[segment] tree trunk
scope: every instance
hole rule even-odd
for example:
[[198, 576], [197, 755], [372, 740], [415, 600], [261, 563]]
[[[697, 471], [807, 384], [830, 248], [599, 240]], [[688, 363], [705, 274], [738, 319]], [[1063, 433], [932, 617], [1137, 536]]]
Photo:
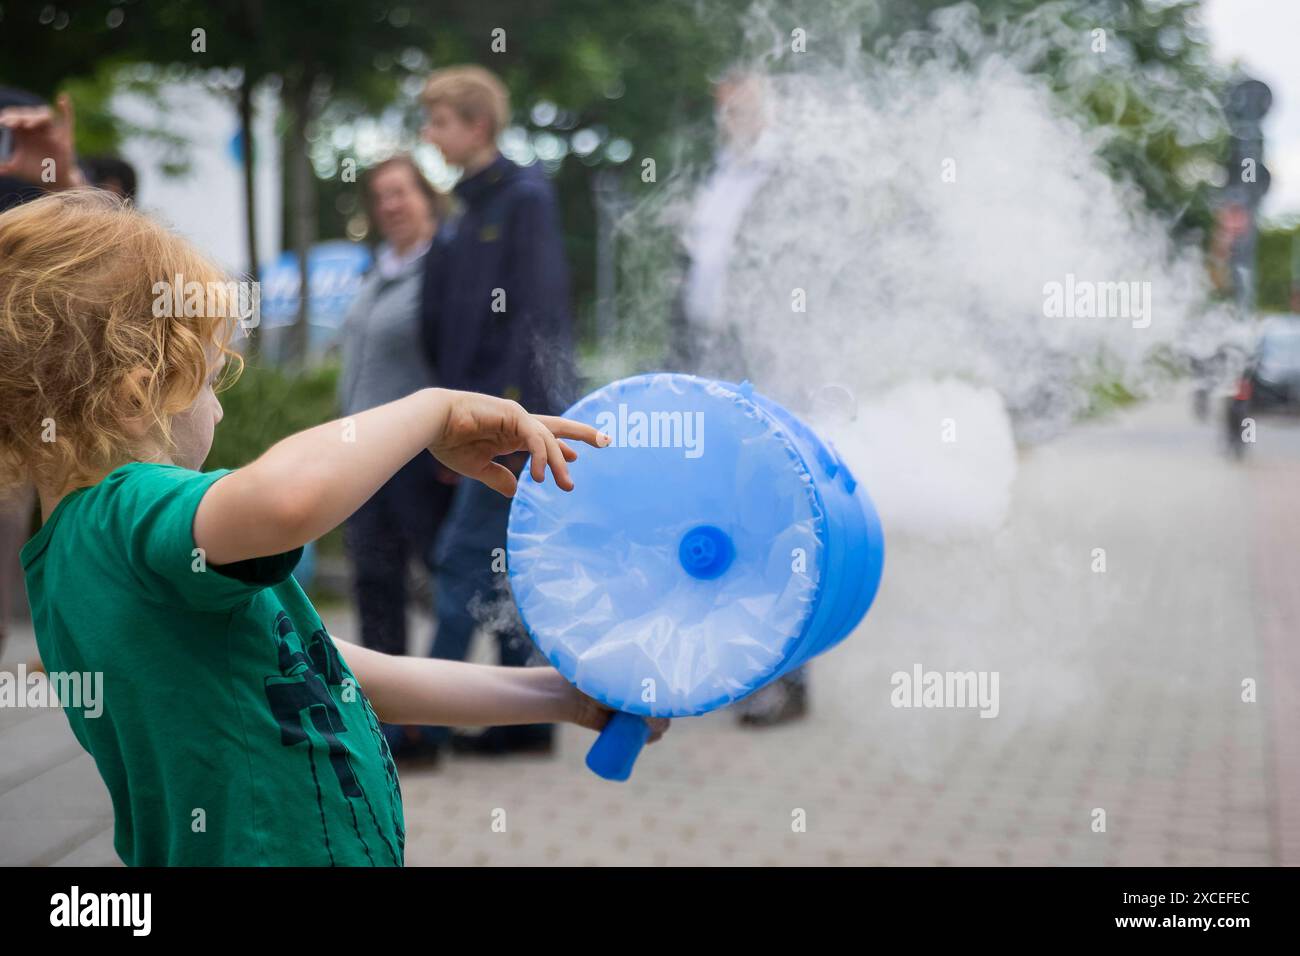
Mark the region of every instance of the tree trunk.
[[292, 123], [287, 148], [286, 163], [289, 175], [291, 229], [292, 241], [298, 262], [300, 289], [298, 312], [287, 343], [286, 358], [288, 362], [300, 365], [306, 361], [309, 338], [310, 294], [308, 259], [310, 249], [315, 240], [317, 230], [314, 181], [308, 153], [307, 128], [310, 121], [311, 97], [315, 75], [305, 70], [288, 86]]
[[[256, 197], [256, 171], [254, 166], [252, 84], [246, 69], [238, 91], [238, 106], [242, 151], [244, 201], [246, 216], [246, 246], [248, 261], [247, 280], [254, 283], [260, 282], [259, 257], [257, 238]], [[260, 327], [249, 327], [246, 355], [251, 358], [256, 358], [260, 345]]]

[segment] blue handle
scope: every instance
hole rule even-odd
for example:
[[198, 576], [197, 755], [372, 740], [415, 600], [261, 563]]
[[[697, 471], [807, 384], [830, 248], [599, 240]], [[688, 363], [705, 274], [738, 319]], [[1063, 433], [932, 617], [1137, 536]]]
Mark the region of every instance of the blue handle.
[[649, 725], [641, 717], [623, 712], [614, 712], [590, 750], [586, 759], [587, 766], [599, 776], [607, 780], [624, 781], [629, 778], [634, 764], [649, 735]]

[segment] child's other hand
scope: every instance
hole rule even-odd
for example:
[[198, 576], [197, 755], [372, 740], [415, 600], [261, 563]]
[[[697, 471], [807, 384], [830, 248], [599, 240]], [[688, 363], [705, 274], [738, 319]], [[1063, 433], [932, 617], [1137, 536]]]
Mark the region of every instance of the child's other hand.
[[523, 450], [531, 455], [530, 471], [535, 481], [542, 482], [549, 464], [557, 485], [566, 492], [574, 488], [566, 463], [577, 459], [577, 452], [561, 439], [572, 438], [601, 448], [611, 441], [591, 426], [559, 417], [531, 415], [516, 402], [478, 393], [450, 391], [445, 425], [439, 438], [428, 450], [444, 465], [458, 473], [480, 481], [507, 497], [513, 497], [518, 483], [511, 470], [492, 459]]
[[[574, 714], [571, 718], [571, 722], [591, 730], [601, 731], [614, 711], [601, 703], [573, 688], [572, 690]], [[651, 731], [646, 743], [653, 743], [662, 738], [669, 728], [671, 721], [667, 718], [648, 718], [643, 718], [649, 726]]]

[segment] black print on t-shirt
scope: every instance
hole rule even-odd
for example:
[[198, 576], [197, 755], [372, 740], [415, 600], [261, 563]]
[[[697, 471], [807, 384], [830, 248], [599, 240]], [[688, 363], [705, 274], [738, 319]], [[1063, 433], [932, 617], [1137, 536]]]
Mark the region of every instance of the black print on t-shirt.
[[[290, 747], [305, 744], [320, 817], [324, 846], [331, 865], [336, 864], [325, 812], [326, 798], [317, 768], [312, 739], [307, 730], [307, 721], [326, 746], [333, 779], [351, 811], [353, 833], [371, 863], [375, 863], [370, 843], [362, 833], [357, 816], [357, 801], [361, 802], [393, 863], [400, 863], [398, 853], [383, 834], [368, 796], [360, 785], [340, 736], [349, 730], [330, 689], [342, 686], [344, 671], [338, 652], [324, 629], [318, 629], [303, 646], [288, 615], [280, 610], [274, 622], [280, 675], [266, 677], [264, 683], [267, 700], [280, 729], [281, 744]], [[381, 748], [391, 788], [397, 779], [388, 748]]]

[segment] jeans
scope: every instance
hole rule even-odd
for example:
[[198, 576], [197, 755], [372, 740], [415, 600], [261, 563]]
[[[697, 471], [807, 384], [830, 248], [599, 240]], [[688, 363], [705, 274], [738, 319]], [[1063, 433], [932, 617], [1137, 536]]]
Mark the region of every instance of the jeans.
[[[404, 656], [408, 651], [407, 618], [407, 578], [410, 559], [417, 556], [434, 572], [431, 560], [433, 541], [447, 513], [456, 486], [437, 481], [437, 464], [428, 454], [423, 453], [401, 469], [348, 519], [343, 534], [354, 572], [354, 588], [362, 645], [384, 653]], [[393, 748], [401, 734], [398, 728], [383, 724], [384, 733]]]
[[29, 539], [36, 498], [32, 485], [24, 485], [13, 495], [0, 498], [0, 655], [2, 655], [8, 627], [20, 606], [26, 615], [26, 600], [19, 555], [22, 546]]
[[[511, 501], [476, 480], [464, 479], [459, 484], [435, 549], [437, 630], [430, 656], [450, 660], [465, 660], [474, 631], [480, 624], [493, 635], [499, 647], [500, 663], [504, 666], [526, 666], [540, 658], [520, 621], [508, 589], [505, 559], [506, 531]], [[549, 735], [552, 725], [538, 724], [517, 728], [521, 736]], [[446, 739], [451, 728], [433, 728], [439, 739]]]

